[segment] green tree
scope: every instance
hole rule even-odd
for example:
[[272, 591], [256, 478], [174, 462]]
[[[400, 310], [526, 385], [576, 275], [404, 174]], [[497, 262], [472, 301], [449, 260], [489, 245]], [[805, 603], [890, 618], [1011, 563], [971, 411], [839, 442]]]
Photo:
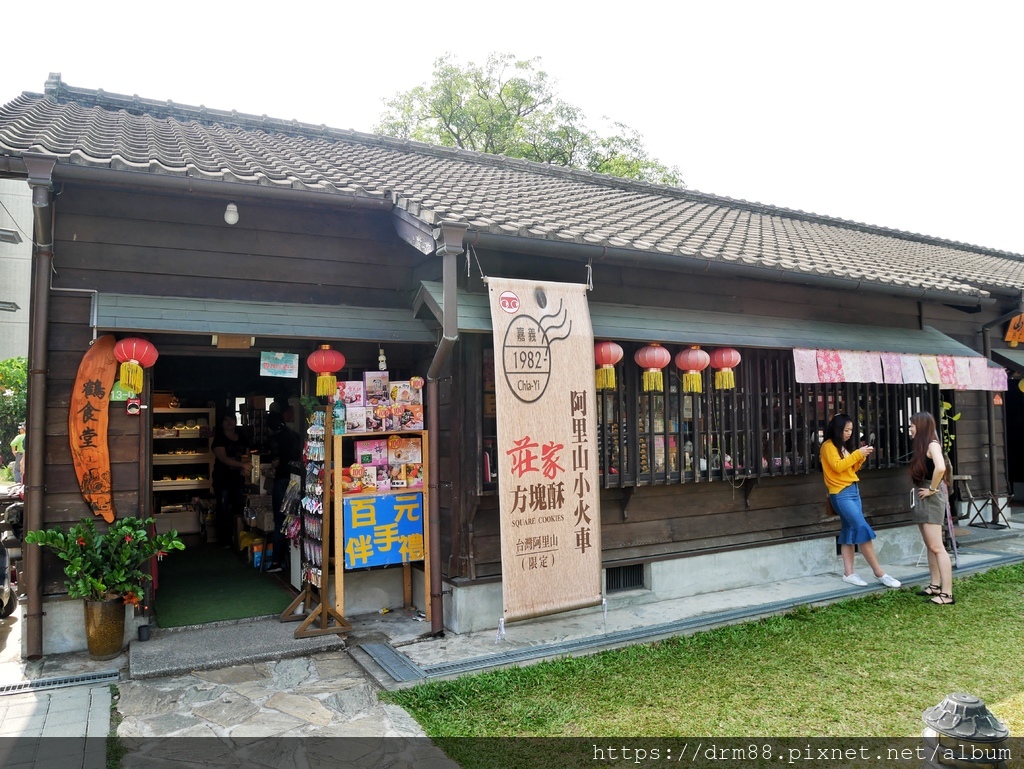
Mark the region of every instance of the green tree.
[[667, 185], [683, 186], [679, 168], [666, 166], [649, 155], [638, 132], [619, 122], [611, 122], [612, 134], [604, 135], [587, 125], [582, 110], [558, 98], [548, 75], [540, 69], [540, 58], [521, 61], [510, 54], [491, 54], [483, 66], [472, 63], [460, 67], [449, 53], [435, 61], [432, 81], [385, 100], [386, 110], [374, 130], [384, 135], [523, 159]]
[[18, 433], [18, 424], [26, 420], [27, 388], [27, 359], [23, 357], [15, 357], [0, 361], [0, 454], [3, 458], [3, 464], [6, 465], [14, 459], [10, 449], [10, 442]]

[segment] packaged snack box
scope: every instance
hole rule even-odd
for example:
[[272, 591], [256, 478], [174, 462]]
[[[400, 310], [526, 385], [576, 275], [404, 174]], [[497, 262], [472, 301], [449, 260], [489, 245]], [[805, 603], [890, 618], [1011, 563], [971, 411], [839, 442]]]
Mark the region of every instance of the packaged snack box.
[[360, 407], [349, 407], [346, 411], [346, 432], [351, 433], [357, 433], [366, 432], [366, 415], [367, 409]]
[[389, 474], [389, 489], [406, 488], [407, 484], [406, 481], [405, 464], [389, 464], [388, 468]]
[[390, 398], [392, 405], [399, 404], [422, 404], [422, 389], [415, 389], [410, 381], [392, 381], [390, 384]]
[[365, 397], [364, 384], [362, 381], [350, 380], [350, 381], [338, 381], [338, 395], [348, 407], [361, 407], [365, 406]]
[[397, 423], [394, 429], [401, 430], [420, 430], [424, 429], [423, 414], [423, 406], [418, 404], [407, 404], [409, 405], [399, 406], [400, 412], [395, 419]]
[[405, 473], [406, 488], [423, 488], [423, 468], [422, 463], [409, 463], [404, 465]]
[[363, 465], [371, 465], [376, 466], [388, 464], [388, 451], [386, 439], [369, 439], [355, 441], [355, 461]]
[[388, 464], [397, 465], [411, 463], [422, 463], [422, 446], [420, 437], [412, 437], [393, 435], [388, 438]]
[[372, 408], [390, 405], [389, 380], [389, 376], [388, 372], [382, 371], [364, 373], [365, 399], [365, 407]]
[[386, 420], [376, 412], [378, 410], [372, 407], [368, 407], [364, 409], [365, 415], [364, 420], [365, 432], [381, 432], [387, 429]]
[[384, 465], [375, 466], [376, 474], [377, 491], [386, 491], [391, 489], [389, 466], [385, 463]]

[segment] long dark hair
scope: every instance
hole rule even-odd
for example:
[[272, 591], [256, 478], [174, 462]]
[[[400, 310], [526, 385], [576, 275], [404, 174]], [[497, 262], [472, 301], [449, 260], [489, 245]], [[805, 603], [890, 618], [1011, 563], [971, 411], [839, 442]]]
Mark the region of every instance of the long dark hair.
[[912, 456], [910, 464], [911, 476], [916, 484], [928, 478], [927, 464], [929, 443], [939, 441], [934, 417], [929, 412], [918, 412], [911, 417], [911, 422], [915, 428], [915, 435], [912, 445]]
[[843, 434], [847, 425], [853, 422], [852, 418], [843, 412], [834, 416], [827, 427], [825, 433], [824, 440], [833, 442], [840, 454], [842, 454], [844, 449], [848, 452], [854, 451], [854, 443], [852, 433], [849, 440], [844, 442], [843, 438]]

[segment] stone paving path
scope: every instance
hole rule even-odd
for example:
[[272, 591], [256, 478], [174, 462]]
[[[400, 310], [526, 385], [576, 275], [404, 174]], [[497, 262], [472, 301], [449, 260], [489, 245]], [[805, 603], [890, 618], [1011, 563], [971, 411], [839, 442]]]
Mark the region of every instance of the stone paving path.
[[[161, 764], [179, 766], [194, 752], [197, 765], [235, 767], [296, 767], [300, 766], [419, 767], [426, 769], [458, 769], [426, 736], [404, 709], [378, 701], [378, 689], [344, 650], [271, 662], [250, 663], [180, 676], [120, 682], [116, 709], [122, 719], [115, 730], [129, 752], [122, 760], [122, 769], [150, 769]], [[184, 739], [216, 737], [217, 741]]]
[[271, 737], [340, 736], [421, 737], [425, 734], [404, 709], [377, 701], [377, 690], [347, 652], [340, 650], [306, 657], [285, 659], [275, 662], [250, 663], [174, 677], [120, 682], [116, 709], [123, 718], [115, 731], [122, 737], [172, 736], [177, 737]]

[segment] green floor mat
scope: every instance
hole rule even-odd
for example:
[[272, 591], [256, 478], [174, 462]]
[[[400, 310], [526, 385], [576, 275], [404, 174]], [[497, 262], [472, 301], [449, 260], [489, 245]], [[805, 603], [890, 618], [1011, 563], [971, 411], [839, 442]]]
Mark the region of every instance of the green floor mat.
[[295, 592], [283, 581], [284, 573], [274, 574], [261, 573], [245, 562], [245, 554], [219, 548], [214, 544], [200, 544], [170, 554], [159, 563], [158, 584], [154, 602], [154, 611], [158, 627], [166, 628], [278, 614], [284, 611], [294, 598]]

